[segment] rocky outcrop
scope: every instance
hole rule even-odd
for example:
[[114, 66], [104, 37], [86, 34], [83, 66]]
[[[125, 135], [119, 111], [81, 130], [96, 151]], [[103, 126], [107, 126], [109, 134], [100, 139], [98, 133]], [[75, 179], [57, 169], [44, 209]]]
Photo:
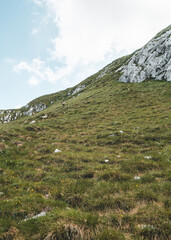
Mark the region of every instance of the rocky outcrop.
[[1, 110], [0, 113], [0, 123], [7, 123], [11, 121], [15, 120], [20, 116], [22, 116], [22, 112], [20, 110], [16, 111], [18, 110]]
[[[31, 116], [41, 111], [42, 111], [55, 102], [59, 102], [60, 100], [60, 98], [53, 101], [51, 101], [51, 97], [47, 102], [46, 100], [46, 104], [42, 102], [34, 100], [25, 106], [20, 109], [16, 110], [15, 109], [7, 110], [0, 110], [0, 123], [7, 123], [11, 121], [13, 121], [23, 116]], [[66, 97], [70, 97], [71, 98], [79, 95], [85, 87], [86, 86], [82, 84], [81, 86], [80, 84], [75, 87], [73, 87], [68, 93], [67, 91]], [[46, 118], [46, 115], [43, 117]]]
[[77, 87], [76, 88], [72, 88], [71, 91], [68, 92], [68, 96], [75, 95], [75, 94], [80, 92], [81, 91], [85, 88], [85, 85], [77, 85]]
[[126, 65], [122, 66], [119, 70], [123, 73], [121, 77], [120, 76], [119, 81], [124, 82], [130, 82], [132, 83], [137, 82], [141, 82], [147, 79], [151, 78], [155, 80], [162, 80], [171, 81], [171, 26], [169, 27], [167, 31], [160, 35], [154, 38], [142, 48], [139, 50], [135, 52]]
[[11, 121], [13, 121], [19, 118], [19, 117], [26, 116], [31, 116], [45, 109], [46, 109], [47, 106], [45, 104], [41, 103], [35, 103], [37, 104], [29, 105], [29, 104], [22, 108], [18, 110], [1, 110], [0, 113], [0, 123], [7, 123]]
[[26, 105], [25, 108], [27, 110], [23, 111], [23, 115], [28, 116], [34, 115], [34, 114], [39, 112], [45, 109], [46, 109], [47, 106], [46, 105], [42, 103], [37, 103], [39, 104], [35, 104], [31, 106], [30, 105]]

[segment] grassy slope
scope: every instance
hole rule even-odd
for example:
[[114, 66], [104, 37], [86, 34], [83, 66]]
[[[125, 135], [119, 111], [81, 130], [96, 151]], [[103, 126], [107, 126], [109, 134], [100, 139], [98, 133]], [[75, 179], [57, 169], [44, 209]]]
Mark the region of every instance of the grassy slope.
[[[105, 78], [103, 76], [103, 81], [108, 80], [110, 77], [110, 80], [115, 80], [119, 77], [118, 76], [119, 73], [114, 74], [114, 71], [120, 67], [134, 54], [130, 54], [132, 55], [128, 55], [115, 60], [111, 63], [95, 74], [89, 77], [81, 82], [75, 86], [71, 88], [66, 89], [55, 93], [42, 96], [35, 99], [29, 103], [29, 106], [33, 106], [36, 104], [42, 103], [49, 107], [53, 101], [53, 104], [57, 103], [71, 99], [74, 96], [72, 95], [76, 96], [81, 93], [85, 91], [85, 90], [89, 90], [92, 86], [95, 87], [99, 86], [101, 83], [100, 77], [99, 79], [98, 76], [105, 71], [106, 68], [108, 70]], [[74, 90], [82, 86], [84, 86], [80, 91], [74, 94]], [[21, 110], [24, 111], [26, 107], [22, 107]], [[14, 109], [13, 111], [18, 111]]]
[[[88, 88], [79, 96], [67, 100], [64, 108], [59, 102], [31, 117], [24, 118], [8, 124], [0, 124], [0, 156], [1, 166], [0, 170], [1, 184], [0, 207], [0, 239], [55, 239], [145, 239], [169, 239], [170, 232], [169, 219], [170, 215], [169, 211], [170, 203], [169, 197], [170, 191], [169, 157], [171, 149], [169, 145], [170, 95], [170, 82], [152, 81], [135, 84], [128, 84], [115, 82], [110, 76], [106, 76], [91, 85], [92, 78], [90, 78]], [[26, 217], [31, 217], [43, 211], [47, 211], [47, 216], [23, 221]], [[62, 153], [53, 153], [56, 148], [60, 149]], [[134, 176], [140, 176], [141, 180], [134, 180]], [[46, 112], [48, 119], [41, 119]], [[28, 124], [33, 120], [37, 122], [33, 124]], [[143, 158], [151, 155], [150, 159]]]
[[171, 25], [170, 25], [158, 33], [155, 37], [156, 38], [160, 37], [162, 34], [171, 29]]

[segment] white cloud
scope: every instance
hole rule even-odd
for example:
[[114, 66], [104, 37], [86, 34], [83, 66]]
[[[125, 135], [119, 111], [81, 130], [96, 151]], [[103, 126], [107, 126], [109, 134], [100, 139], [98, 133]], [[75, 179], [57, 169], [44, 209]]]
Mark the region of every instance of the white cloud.
[[33, 35], [37, 34], [38, 30], [38, 28], [34, 28], [33, 27], [32, 32]]
[[30, 85], [35, 86], [44, 81], [48, 81], [51, 83], [56, 83], [59, 79], [64, 78], [64, 77], [72, 72], [72, 68], [69, 66], [64, 66], [58, 69], [56, 69], [52, 70], [49, 66], [47, 66], [45, 62], [37, 58], [34, 58], [31, 63], [28, 63], [24, 61], [19, 62], [18, 64], [14, 66], [14, 70], [16, 73], [20, 73], [23, 71], [25, 71], [29, 73], [30, 77], [28, 81]]
[[8, 57], [7, 56], [4, 60], [5, 63], [14, 64], [15, 61], [13, 61], [15, 60]]
[[[111, 0], [33, 0], [34, 4], [47, 8], [48, 12], [49, 21], [53, 18], [57, 30], [56, 37], [52, 40], [53, 46], [50, 52], [51, 62], [48, 60], [33, 59], [31, 63], [21, 62], [14, 68], [17, 73], [25, 69], [30, 75], [29, 84], [36, 86], [41, 82], [46, 80], [53, 84], [59, 81], [67, 82], [70, 81], [74, 74], [76, 80], [79, 76], [86, 77], [94, 71], [97, 71], [101, 63], [106, 64], [123, 54], [128, 54], [144, 45], [148, 41], [159, 31], [171, 23], [171, 17], [170, 12], [171, 4], [170, 0]], [[60, 67], [51, 67], [52, 61], [60, 63]], [[36, 34], [39, 29], [33, 29], [32, 33]]]
[[33, 86], [37, 86], [40, 82], [40, 79], [37, 79], [34, 75], [30, 77], [28, 83], [29, 81], [29, 84]]
[[34, 3], [37, 5], [42, 7], [43, 6], [43, 2], [45, 1], [37, 0], [33, 0], [33, 4]]
[[33, 74], [40, 76], [38, 77], [43, 78], [43, 73], [40, 72], [44, 69], [44, 62], [37, 58], [35, 58], [35, 60], [34, 58], [30, 64], [24, 61], [22, 61], [18, 64], [15, 66], [14, 67], [14, 72], [15, 70], [18, 74], [19, 73], [23, 70], [28, 71], [30, 73], [35, 73]]
[[86, 64], [93, 62], [103, 61], [108, 53], [112, 51], [113, 48], [118, 51], [126, 50], [128, 53], [140, 47], [144, 44], [161, 28], [161, 29], [170, 23], [170, 9], [171, 5], [170, 0], [155, 1], [155, 0], [106, 0], [57, 0], [45, 0], [46, 5], [50, 11], [54, 14], [55, 22], [59, 30], [59, 35], [54, 40], [54, 49], [51, 54], [55, 58], [65, 59], [65, 63], [74, 65], [79, 62]]
[[39, 60], [39, 59], [34, 58], [31, 63], [28, 63], [24, 61], [22, 61], [16, 65], [14, 67], [14, 71], [18, 73], [21, 73], [22, 71], [26, 71], [32, 76], [29, 79], [29, 84], [35, 86], [37, 86], [41, 81], [45, 80], [45, 77], [43, 73], [44, 71], [45, 65], [44, 67], [44, 62]]

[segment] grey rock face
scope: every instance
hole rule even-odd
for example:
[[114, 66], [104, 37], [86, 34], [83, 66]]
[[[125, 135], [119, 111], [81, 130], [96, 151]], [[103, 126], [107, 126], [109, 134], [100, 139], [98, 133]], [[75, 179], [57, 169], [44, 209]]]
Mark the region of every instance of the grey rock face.
[[151, 78], [155, 80], [162, 80], [171, 81], [171, 29], [170, 29], [157, 38], [154, 38], [142, 48], [140, 50], [136, 51], [134, 55], [133, 55], [128, 63], [121, 69], [122, 75], [119, 79], [119, 81], [124, 82], [129, 82], [133, 83], [136, 82], [141, 82], [149, 78]]
[[1, 111], [0, 112], [0, 123], [7, 123], [11, 121], [15, 120], [20, 116], [23, 114], [19, 111], [13, 110], [3, 110]]
[[73, 96], [75, 94], [82, 90], [85, 86], [86, 85], [80, 85], [82, 86], [78, 86], [72, 93]]
[[40, 104], [36, 104], [30, 107], [29, 105], [26, 105], [26, 107], [28, 110], [23, 112], [23, 115], [29, 116], [33, 115], [33, 114], [41, 111], [45, 109], [46, 109], [46, 105], [42, 103], [38, 103]]
[[18, 117], [25, 116], [31, 116], [45, 109], [46, 109], [47, 106], [46, 105], [42, 103], [37, 103], [39, 104], [34, 104], [33, 106], [29, 106], [29, 104], [25, 106], [25, 111], [17, 110], [18, 111], [14, 110], [4, 110], [0, 111], [0, 123], [8, 123], [8, 122], [16, 120]]

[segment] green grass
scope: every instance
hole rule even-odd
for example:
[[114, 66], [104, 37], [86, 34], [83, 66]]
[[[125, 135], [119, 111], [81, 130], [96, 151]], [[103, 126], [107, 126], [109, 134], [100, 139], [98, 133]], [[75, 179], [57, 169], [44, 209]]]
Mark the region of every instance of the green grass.
[[160, 37], [162, 34], [171, 29], [171, 25], [170, 25], [158, 33], [155, 37], [156, 38]]
[[[117, 239], [152, 239], [169, 239], [171, 234], [170, 229], [170, 157], [171, 153], [170, 142], [170, 106], [171, 86], [169, 82], [159, 81], [150, 81], [137, 84], [123, 83], [116, 82], [117, 77], [107, 73], [103, 78], [96, 80], [97, 75], [92, 76], [88, 81], [87, 87], [79, 96], [66, 99], [66, 106], [62, 107], [60, 102], [52, 105], [42, 112], [30, 117], [21, 118], [16, 121], [0, 125], [0, 192], [4, 193], [0, 195], [0, 239], [44, 239], [48, 240], [57, 239]], [[22, 221], [26, 218], [30, 218], [44, 211], [48, 212], [46, 216]], [[59, 153], [53, 153], [56, 148], [62, 151]], [[42, 119], [43, 114], [47, 114], [47, 119]], [[140, 180], [135, 180], [134, 176], [139, 176]], [[33, 120], [37, 122], [33, 124], [28, 124]]]

